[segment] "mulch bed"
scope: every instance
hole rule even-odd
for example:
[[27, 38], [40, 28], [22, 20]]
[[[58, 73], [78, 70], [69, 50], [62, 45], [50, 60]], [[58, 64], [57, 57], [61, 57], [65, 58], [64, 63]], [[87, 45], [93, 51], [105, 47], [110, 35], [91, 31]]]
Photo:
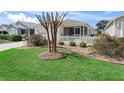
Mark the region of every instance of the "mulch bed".
[[67, 45], [61, 45], [63, 46], [59, 46], [65, 48], [69, 50], [77, 53], [81, 55], [86, 56], [99, 60], [107, 61], [108, 62], [120, 64], [124, 64], [124, 59], [119, 60], [115, 58], [111, 58], [111, 57], [98, 54], [92, 47], [82, 48], [78, 46], [74, 46], [76, 47], [72, 46], [74, 47]]
[[46, 52], [42, 52], [39, 56], [40, 59], [48, 59], [46, 60], [53, 59], [59, 59], [64, 58], [68, 55], [66, 53], [62, 52], [55, 52], [57, 53], [50, 52], [44, 51]]

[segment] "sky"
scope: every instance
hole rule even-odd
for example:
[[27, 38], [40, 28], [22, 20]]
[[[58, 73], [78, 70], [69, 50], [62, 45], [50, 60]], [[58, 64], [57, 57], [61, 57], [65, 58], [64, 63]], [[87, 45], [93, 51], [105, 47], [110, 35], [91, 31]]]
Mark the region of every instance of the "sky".
[[[118, 16], [124, 14], [124, 11], [69, 11], [68, 16], [67, 14], [66, 19], [70, 19], [82, 21], [87, 23], [93, 27], [96, 28], [96, 23], [101, 20], [106, 19], [104, 20], [109, 20], [113, 19], [113, 18]], [[17, 21], [22, 21], [33, 22], [37, 23], [38, 22], [36, 16], [37, 13], [38, 15], [42, 13], [41, 11], [0, 11], [0, 24], [8, 24], [15, 23]]]

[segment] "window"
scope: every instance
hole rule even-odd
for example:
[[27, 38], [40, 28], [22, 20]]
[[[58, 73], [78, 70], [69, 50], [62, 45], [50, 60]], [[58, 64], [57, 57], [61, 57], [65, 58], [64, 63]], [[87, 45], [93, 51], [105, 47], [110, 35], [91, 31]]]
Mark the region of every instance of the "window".
[[81, 28], [77, 27], [75, 29], [75, 34], [80, 34], [80, 29]]
[[31, 35], [34, 34], [34, 29], [30, 29], [30, 33]]
[[64, 35], [74, 35], [74, 28], [72, 27], [64, 27]]
[[21, 35], [25, 34], [25, 29], [23, 29], [19, 28], [18, 30], [18, 34], [22, 34]]

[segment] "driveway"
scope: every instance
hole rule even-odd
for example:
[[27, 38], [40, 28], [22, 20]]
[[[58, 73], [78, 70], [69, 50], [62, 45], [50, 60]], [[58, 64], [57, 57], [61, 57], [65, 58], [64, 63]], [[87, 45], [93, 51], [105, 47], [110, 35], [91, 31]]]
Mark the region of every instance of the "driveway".
[[24, 46], [26, 45], [26, 41], [21, 41], [19, 42], [14, 42], [5, 44], [1, 44], [0, 47], [0, 51], [3, 51], [8, 49], [15, 48], [19, 47]]

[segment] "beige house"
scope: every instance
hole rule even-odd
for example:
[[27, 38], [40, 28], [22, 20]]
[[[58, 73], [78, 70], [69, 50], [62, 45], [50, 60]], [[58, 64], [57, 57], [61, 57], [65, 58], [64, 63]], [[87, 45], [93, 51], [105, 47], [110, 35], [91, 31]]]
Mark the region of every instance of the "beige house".
[[112, 19], [105, 28], [105, 33], [110, 35], [113, 36], [120, 37], [124, 37], [124, 15], [120, 15], [122, 16], [118, 16]]

